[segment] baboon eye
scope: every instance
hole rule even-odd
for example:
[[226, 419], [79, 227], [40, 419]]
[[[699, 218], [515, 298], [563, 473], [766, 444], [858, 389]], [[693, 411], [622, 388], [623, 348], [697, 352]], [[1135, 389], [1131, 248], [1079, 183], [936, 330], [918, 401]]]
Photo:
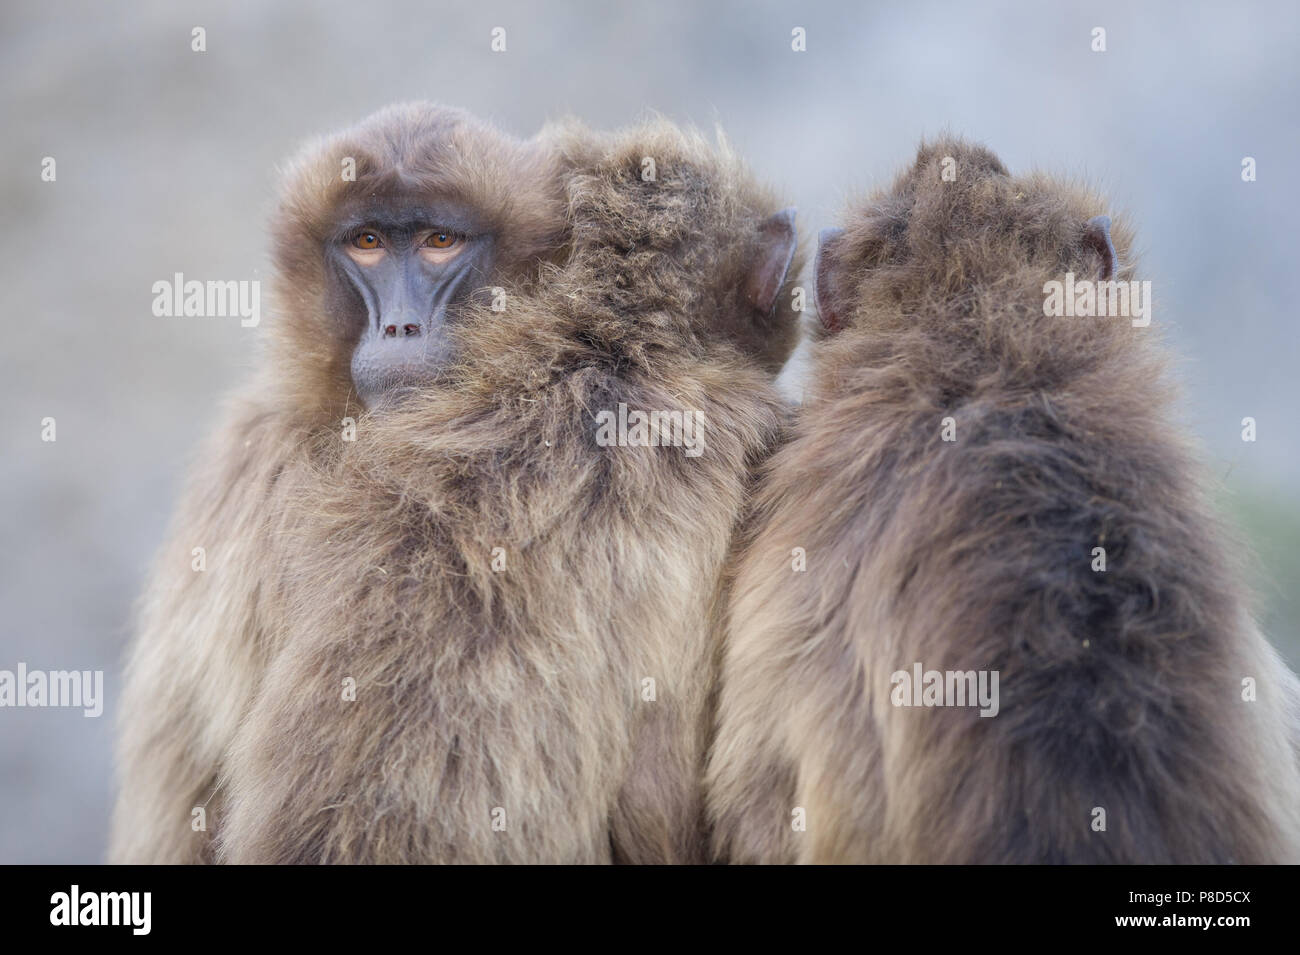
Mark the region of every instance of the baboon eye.
[[431, 234], [426, 240], [425, 245], [429, 247], [440, 249], [446, 249], [455, 245], [459, 238], [454, 233], [443, 231], [438, 231]]
[[382, 243], [377, 233], [366, 231], [359, 233], [352, 239], [352, 243], [356, 248], [364, 250], [374, 250], [382, 247]]

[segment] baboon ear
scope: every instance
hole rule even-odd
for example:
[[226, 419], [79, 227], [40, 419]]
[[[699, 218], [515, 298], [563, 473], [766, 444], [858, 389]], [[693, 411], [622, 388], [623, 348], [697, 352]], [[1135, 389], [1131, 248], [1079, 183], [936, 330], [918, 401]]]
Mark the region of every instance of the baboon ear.
[[759, 241], [757, 250], [750, 262], [745, 291], [748, 302], [762, 315], [770, 315], [775, 307], [777, 297], [785, 281], [796, 251], [798, 240], [795, 224], [795, 208], [787, 208], [767, 218], [758, 227]]
[[843, 305], [837, 284], [839, 246], [843, 239], [844, 229], [829, 228], [821, 231], [814, 266], [816, 294], [816, 305], [820, 319], [826, 331], [832, 333], [839, 331], [842, 326]]
[[1118, 270], [1117, 256], [1110, 235], [1111, 219], [1105, 215], [1099, 215], [1089, 220], [1085, 228], [1084, 242], [1085, 246], [1097, 252], [1101, 259], [1099, 274], [1100, 280], [1105, 281], [1113, 277]]

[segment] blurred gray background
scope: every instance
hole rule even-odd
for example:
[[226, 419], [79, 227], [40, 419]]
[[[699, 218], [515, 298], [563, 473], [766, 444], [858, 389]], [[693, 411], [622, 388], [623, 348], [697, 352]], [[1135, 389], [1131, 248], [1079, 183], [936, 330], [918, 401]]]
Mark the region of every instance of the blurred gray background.
[[[648, 108], [709, 128], [719, 123], [760, 174], [786, 190], [809, 234], [833, 222], [846, 195], [882, 183], [911, 156], [920, 136], [950, 130], [987, 142], [1014, 171], [1036, 166], [1091, 178], [1135, 218], [1156, 295], [1156, 318], [1183, 357], [1187, 417], [1224, 484], [1223, 503], [1255, 548], [1265, 625], [1294, 666], [1300, 662], [1300, 435], [1297, 431], [1296, 241], [1300, 6], [1294, 3], [1080, 2], [875, 3], [837, 2], [468, 3], [68, 2], [5, 0], [0, 17], [0, 190], [7, 227], [0, 231], [0, 308], [8, 317], [0, 369], [4, 408], [0, 468], [0, 668], [105, 669], [108, 706], [98, 721], [73, 710], [0, 709], [0, 862], [99, 862], [103, 857], [112, 787], [110, 740], [130, 610], [197, 440], [213, 420], [215, 400], [242, 378], [265, 329], [241, 329], [238, 319], [154, 318], [151, 285], [178, 271], [198, 280], [266, 278], [273, 168], [305, 138], [353, 122], [391, 101], [421, 98], [461, 105], [525, 137], [547, 118], [572, 113], [597, 126], [621, 125]], [[40, 420], [57, 417], [58, 443], [41, 443]], [[1258, 419], [1258, 442], [1241, 442], [1240, 420]], [[207, 53], [190, 51], [192, 27], [207, 28]], [[1258, 182], [1241, 182], [1242, 157], [1258, 160]], [[490, 52], [490, 30], [506, 28], [507, 53]], [[57, 182], [40, 181], [42, 157], [56, 157]], [[1094, 26], [1107, 29], [1107, 52], [1090, 51]], [[806, 28], [807, 52], [791, 51], [791, 29]]]

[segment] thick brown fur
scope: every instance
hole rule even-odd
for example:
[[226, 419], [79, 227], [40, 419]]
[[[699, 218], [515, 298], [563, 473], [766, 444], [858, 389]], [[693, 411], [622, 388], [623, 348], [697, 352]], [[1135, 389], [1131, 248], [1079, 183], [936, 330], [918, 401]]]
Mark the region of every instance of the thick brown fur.
[[[333, 210], [348, 200], [413, 182], [432, 195], [475, 201], [484, 219], [504, 237], [501, 281], [527, 283], [564, 242], [565, 204], [557, 165], [539, 148], [505, 136], [458, 110], [416, 104], [385, 109], [353, 129], [308, 145], [286, 171], [275, 231], [277, 311], [257, 376], [228, 403], [222, 422], [203, 447], [140, 605], [119, 718], [118, 764], [121, 789], [114, 815], [108, 858], [114, 861], [174, 863], [211, 860], [215, 824], [224, 816], [224, 756], [267, 665], [272, 642], [284, 626], [282, 541], [292, 502], [310, 487], [319, 457], [339, 442], [343, 418], [361, 414], [348, 372], [349, 334], [326, 313], [323, 246]], [[191, 811], [201, 805], [212, 824], [200, 832], [191, 828]], [[206, 569], [193, 571], [191, 551], [204, 547]], [[342, 178], [344, 158], [356, 161], [356, 181]]]
[[[1239, 571], [1206, 499], [1197, 462], [1170, 411], [1171, 389], [1155, 327], [1134, 328], [1128, 318], [1045, 317], [1044, 285], [1071, 270], [1080, 278], [1096, 278], [1100, 260], [1083, 239], [1085, 222], [1110, 211], [1097, 195], [1040, 175], [1011, 177], [992, 153], [957, 140], [926, 145], [892, 189], [859, 205], [828, 252], [826, 283], [845, 330], [814, 346], [808, 393], [791, 442], [769, 461], [757, 501], [758, 529], [736, 572], [709, 797], [719, 856], [736, 861], [967, 863], [1043, 862], [1248, 863], [1300, 860], [1300, 785], [1288, 726], [1295, 720], [1295, 680], [1253, 626]], [[928, 670], [1000, 670], [1000, 713], [984, 719], [973, 709], [892, 706], [890, 675], [919, 661]], [[1123, 280], [1134, 278], [1130, 232], [1120, 223], [1113, 232]], [[806, 549], [807, 572], [792, 571], [792, 549]], [[943, 182], [943, 157], [956, 159], [956, 182]], [[941, 440], [941, 421], [955, 418], [956, 442]], [[1092, 570], [1092, 549], [1106, 549], [1106, 572]], [[1258, 701], [1242, 700], [1246, 677], [1256, 680]], [[1094, 807], [1105, 808], [1106, 831], [1093, 831]], [[806, 832], [791, 827], [795, 807], [806, 811]]]
[[[365, 151], [355, 137], [329, 143], [295, 166], [277, 232], [281, 306], [267, 369], [219, 439], [213, 465], [201, 472], [152, 587], [133, 657], [122, 748], [125, 776], [112, 855], [119, 860], [277, 862], [494, 862], [687, 861], [704, 855], [700, 772], [709, 723], [721, 570], [752, 466], [774, 441], [781, 410], [769, 373], [791, 344], [789, 309], [749, 328], [739, 294], [756, 224], [779, 208], [728, 152], [657, 121], [612, 137], [566, 126], [504, 155], [484, 139], [464, 143], [434, 166], [463, 186], [476, 209], [501, 199], [501, 232], [520, 241], [503, 313], [465, 305], [451, 327], [460, 357], [441, 379], [393, 410], [363, 416], [346, 384], [346, 343], [328, 327], [319, 256], [339, 157]], [[624, 403], [640, 409], [698, 409], [705, 420], [706, 453], [693, 459], [674, 447], [597, 447], [594, 415]], [[223, 542], [221, 576], [172, 563], [202, 538]], [[370, 122], [379, 150], [425, 119], [418, 108]], [[212, 841], [189, 831], [190, 808], [220, 783], [209, 813]], [[356, 442], [338, 439], [342, 414], [357, 415]], [[398, 148], [376, 170], [419, 162]], [[657, 182], [640, 180], [642, 156], [656, 158]], [[655, 680], [656, 700], [642, 699], [645, 678]], [[344, 680], [355, 680], [355, 701], [343, 699]]]

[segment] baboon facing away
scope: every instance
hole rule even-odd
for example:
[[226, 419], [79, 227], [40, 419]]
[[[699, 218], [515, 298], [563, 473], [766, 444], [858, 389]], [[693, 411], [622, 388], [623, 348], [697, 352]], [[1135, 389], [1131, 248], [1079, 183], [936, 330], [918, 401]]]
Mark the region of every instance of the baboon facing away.
[[[1045, 304], [1052, 281], [1134, 280], [1128, 228], [1111, 225], [1100, 197], [1039, 175], [1014, 177], [984, 148], [946, 140], [923, 147], [909, 172], [853, 211], [844, 230], [824, 234], [815, 270], [823, 333], [814, 347], [808, 392], [791, 441], [769, 460], [757, 496], [756, 529], [735, 572], [716, 739], [707, 782], [718, 854], [737, 861], [875, 862], [1099, 862], [1196, 863], [1300, 861], [1300, 792], [1293, 736], [1297, 683], [1254, 627], [1235, 560], [1204, 498], [1197, 462], [1169, 412], [1171, 392], [1154, 326], [1127, 315], [1050, 317]], [[997, 671], [992, 707], [942, 695]], [[930, 670], [944, 681], [931, 696]]]
[[[794, 343], [787, 277], [798, 269], [793, 222], [727, 151], [658, 121], [607, 137], [571, 124], [519, 144], [451, 110], [406, 106], [310, 150], [292, 169], [275, 235], [280, 309], [265, 373], [245, 395], [195, 482], [151, 588], [131, 664], [113, 856], [120, 860], [278, 862], [690, 861], [704, 855], [700, 771], [708, 729], [721, 570], [752, 466], [773, 442], [782, 410], [770, 380]], [[172, 562], [210, 540], [204, 575]], [[191, 832], [191, 811], [212, 793], [205, 833]], [[344, 158], [358, 157], [356, 181], [337, 178]]]

